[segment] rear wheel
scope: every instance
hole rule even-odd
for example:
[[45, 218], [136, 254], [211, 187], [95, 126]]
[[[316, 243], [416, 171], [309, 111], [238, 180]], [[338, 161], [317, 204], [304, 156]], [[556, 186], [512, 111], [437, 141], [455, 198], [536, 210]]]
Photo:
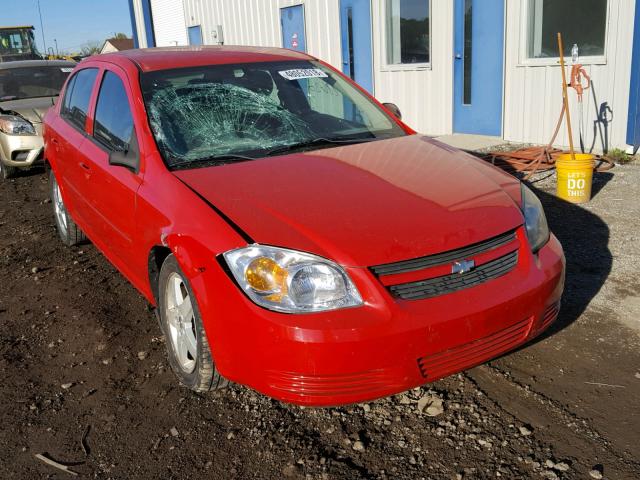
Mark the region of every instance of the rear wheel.
[[170, 254], [162, 265], [159, 277], [159, 298], [158, 309], [161, 327], [165, 336], [170, 365], [180, 382], [192, 390], [201, 392], [218, 389], [226, 386], [229, 382], [218, 373], [213, 360], [195, 297], [188, 281], [181, 270], [174, 256]]
[[0, 158], [0, 177], [4, 180], [14, 177], [16, 174], [18, 169], [15, 167], [6, 165]]
[[66, 209], [60, 190], [58, 183], [53, 170], [50, 170], [49, 175], [50, 193], [51, 201], [53, 208], [57, 231], [63, 243], [68, 246], [76, 245], [86, 240], [86, 238], [84, 234], [71, 218]]

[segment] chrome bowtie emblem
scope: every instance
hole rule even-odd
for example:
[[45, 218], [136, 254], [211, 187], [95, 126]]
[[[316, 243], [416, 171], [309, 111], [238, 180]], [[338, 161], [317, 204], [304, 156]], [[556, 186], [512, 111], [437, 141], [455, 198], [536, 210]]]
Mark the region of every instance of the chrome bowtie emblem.
[[475, 260], [463, 260], [461, 261], [457, 261], [452, 264], [452, 268], [451, 270], [452, 274], [462, 274], [467, 273], [472, 270], [475, 266]]

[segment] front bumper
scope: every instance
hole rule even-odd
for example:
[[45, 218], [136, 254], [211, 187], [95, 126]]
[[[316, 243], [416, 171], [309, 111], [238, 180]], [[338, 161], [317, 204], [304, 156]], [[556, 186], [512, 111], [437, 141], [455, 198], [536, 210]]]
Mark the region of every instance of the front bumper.
[[262, 309], [248, 300], [228, 278], [222, 268], [208, 270], [190, 280], [196, 292], [212, 352], [220, 373], [231, 380], [251, 387], [267, 395], [288, 402], [306, 405], [325, 406], [365, 401], [401, 392], [477, 365], [519, 346], [541, 333], [556, 319], [564, 284], [565, 259], [559, 242], [553, 235], [548, 244], [535, 255], [531, 253], [526, 242], [520, 242], [518, 266], [508, 274], [472, 288], [428, 299], [408, 301], [393, 299], [366, 268], [353, 268], [348, 270], [367, 303], [362, 307], [314, 314], [288, 315]]
[[28, 168], [35, 164], [43, 161], [43, 139], [40, 133], [40, 129], [36, 128], [37, 135], [10, 135], [0, 132], [0, 159], [5, 165], [20, 168]]

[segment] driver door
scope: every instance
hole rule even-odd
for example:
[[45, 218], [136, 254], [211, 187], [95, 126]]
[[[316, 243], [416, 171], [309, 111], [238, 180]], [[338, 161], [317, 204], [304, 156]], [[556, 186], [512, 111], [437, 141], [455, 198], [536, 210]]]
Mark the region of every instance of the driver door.
[[[96, 235], [92, 239], [119, 269], [130, 274], [130, 267], [135, 264], [131, 259], [136, 228], [136, 195], [142, 181], [139, 164], [135, 167], [128, 167], [110, 164], [110, 158], [114, 153], [137, 149], [138, 141], [132, 113], [131, 96], [126, 75], [115, 66], [101, 72], [98, 95], [95, 103], [91, 133], [79, 154], [87, 172], [87, 183], [88, 200], [92, 213], [90, 217], [91, 229]], [[139, 156], [139, 152], [132, 150], [132, 154]]]

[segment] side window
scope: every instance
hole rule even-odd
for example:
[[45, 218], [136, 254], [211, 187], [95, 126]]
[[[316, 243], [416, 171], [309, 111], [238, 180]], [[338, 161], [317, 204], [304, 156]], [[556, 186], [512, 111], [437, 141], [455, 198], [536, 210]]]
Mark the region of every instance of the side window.
[[66, 115], [70, 110], [70, 102], [77, 75], [74, 75], [69, 81], [65, 90], [64, 100], [61, 111], [62, 115]]
[[104, 76], [100, 90], [95, 114], [94, 137], [109, 149], [122, 151], [127, 150], [133, 130], [133, 120], [126, 91], [120, 78], [114, 73], [107, 71]]
[[84, 129], [87, 114], [92, 91], [94, 85], [98, 70], [94, 68], [87, 68], [79, 71], [71, 81], [68, 92], [65, 96], [62, 113], [62, 116], [69, 120], [69, 122], [75, 125], [80, 129]]

